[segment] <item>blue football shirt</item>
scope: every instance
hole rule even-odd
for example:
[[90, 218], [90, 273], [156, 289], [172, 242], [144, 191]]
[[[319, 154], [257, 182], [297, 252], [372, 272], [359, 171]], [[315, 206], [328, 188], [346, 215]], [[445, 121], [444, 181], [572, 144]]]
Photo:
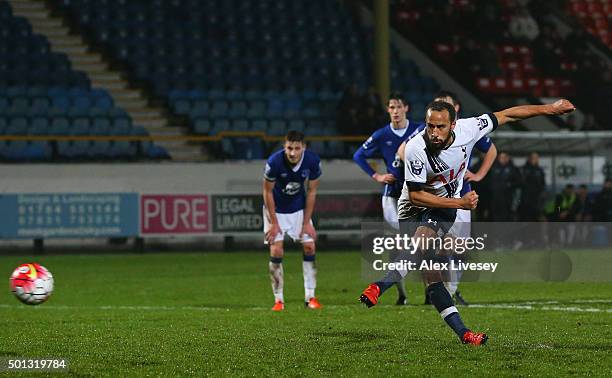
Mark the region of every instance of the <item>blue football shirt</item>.
[[305, 181], [318, 179], [322, 175], [319, 155], [307, 149], [305, 149], [301, 161], [292, 167], [285, 155], [284, 150], [280, 150], [272, 154], [267, 161], [264, 173], [264, 178], [269, 181], [275, 182], [273, 190], [273, 194], [276, 212], [286, 214], [296, 212], [305, 208], [306, 196]]

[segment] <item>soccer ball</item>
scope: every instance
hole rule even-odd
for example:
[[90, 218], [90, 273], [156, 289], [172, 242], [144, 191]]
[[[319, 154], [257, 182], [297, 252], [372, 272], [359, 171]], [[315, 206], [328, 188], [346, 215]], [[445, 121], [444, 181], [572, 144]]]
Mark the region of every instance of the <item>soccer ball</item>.
[[30, 305], [36, 305], [42, 303], [47, 300], [53, 291], [54, 280], [52, 274], [44, 267], [36, 263], [27, 263], [19, 266], [14, 270], [10, 278], [10, 288], [14, 295], [23, 303]]

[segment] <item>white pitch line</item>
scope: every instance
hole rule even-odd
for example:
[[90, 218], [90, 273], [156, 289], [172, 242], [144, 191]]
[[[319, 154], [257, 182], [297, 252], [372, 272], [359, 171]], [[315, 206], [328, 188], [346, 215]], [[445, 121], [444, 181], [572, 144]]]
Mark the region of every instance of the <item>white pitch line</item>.
[[[35, 307], [39, 309], [72, 310], [78, 309], [91, 310], [119, 310], [142, 311], [182, 311], [225, 312], [242, 310], [257, 311], [268, 311], [270, 307], [255, 307], [235, 308], [184, 306], [129, 306], [123, 305], [115, 306], [111, 305], [103, 306], [75, 306], [43, 304]], [[467, 308], [483, 308], [517, 310], [544, 311], [577, 312], [606, 313], [612, 313], [612, 308], [600, 308], [567, 306], [563, 306], [557, 301], [542, 301], [538, 302], [530, 301], [532, 302], [506, 303], [472, 304]], [[34, 306], [18, 305], [0, 304], [0, 308], [13, 309], [26, 309], [31, 308]], [[324, 308], [337, 309], [349, 309], [359, 305], [355, 305], [325, 305]], [[589, 300], [589, 302], [580, 302], [583, 303], [610, 303], [606, 300]], [[393, 308], [397, 308], [397, 306], [387, 305], [383, 305], [378, 307]], [[414, 308], [413, 306], [408, 306], [407, 310]], [[557, 306], [547, 306], [552, 304], [557, 304]], [[578, 303], [578, 301], [574, 301], [570, 303]]]
[[577, 307], [551, 306], [535, 306], [527, 304], [506, 304], [501, 303], [497, 304], [470, 304], [469, 307], [472, 308], [484, 308], [505, 309], [528, 310], [556, 311], [569, 312], [599, 312], [612, 313], [612, 309], [591, 308]]

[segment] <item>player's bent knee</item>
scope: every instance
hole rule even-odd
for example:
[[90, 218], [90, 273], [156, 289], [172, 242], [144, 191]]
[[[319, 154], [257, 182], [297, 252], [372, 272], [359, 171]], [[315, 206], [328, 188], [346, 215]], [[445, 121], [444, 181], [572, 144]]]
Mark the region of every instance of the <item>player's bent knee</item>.
[[316, 250], [314, 242], [303, 243], [303, 250], [305, 255], [314, 255]]
[[270, 246], [270, 256], [275, 257], [283, 257], [284, 251], [283, 247], [283, 243], [279, 241], [280, 242], [275, 242], [271, 245]]

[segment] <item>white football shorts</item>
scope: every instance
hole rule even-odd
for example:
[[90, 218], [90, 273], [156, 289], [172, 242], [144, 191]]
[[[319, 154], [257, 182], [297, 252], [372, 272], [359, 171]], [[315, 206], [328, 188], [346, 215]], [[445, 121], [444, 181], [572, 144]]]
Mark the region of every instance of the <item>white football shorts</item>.
[[397, 230], [399, 230], [398, 214], [397, 205], [397, 199], [393, 197], [387, 196], [382, 196], [382, 202], [383, 216], [386, 222], [392, 227]]
[[[309, 234], [299, 235], [302, 229], [303, 219], [303, 210], [296, 211], [298, 212], [283, 214], [285, 213], [277, 213], [276, 215], [279, 225], [281, 231], [276, 235], [274, 241], [283, 241], [285, 234], [292, 238], [294, 242], [306, 243], [315, 241]], [[263, 209], [264, 227], [264, 234], [270, 229], [271, 225], [268, 212], [264, 205]], [[265, 245], [269, 243], [264, 240]], [[312, 224], [312, 219], [310, 223]]]
[[457, 209], [455, 222], [451, 228], [448, 233], [461, 238], [467, 238], [471, 236], [471, 211], [464, 209]]

